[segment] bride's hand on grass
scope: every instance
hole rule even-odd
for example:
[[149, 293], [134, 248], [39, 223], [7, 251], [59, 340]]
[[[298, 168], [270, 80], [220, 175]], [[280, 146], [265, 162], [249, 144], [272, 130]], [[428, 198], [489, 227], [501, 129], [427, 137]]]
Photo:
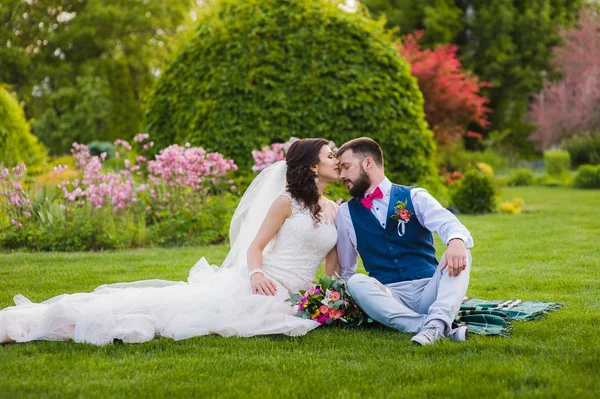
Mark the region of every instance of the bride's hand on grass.
[[277, 288], [275, 284], [272, 280], [265, 277], [261, 273], [257, 273], [251, 277], [251, 281], [252, 293], [257, 294], [271, 296], [275, 296], [276, 294]]

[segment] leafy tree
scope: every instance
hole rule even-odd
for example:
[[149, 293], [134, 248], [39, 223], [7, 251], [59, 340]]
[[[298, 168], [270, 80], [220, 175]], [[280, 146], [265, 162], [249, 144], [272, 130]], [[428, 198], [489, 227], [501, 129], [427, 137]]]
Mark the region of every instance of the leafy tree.
[[455, 45], [438, 45], [434, 50], [422, 49], [418, 41], [424, 35], [420, 30], [414, 34], [406, 35], [403, 42], [398, 45], [399, 53], [411, 64], [411, 74], [417, 78], [420, 89], [424, 97], [425, 118], [433, 130], [437, 145], [446, 145], [463, 136], [481, 138], [479, 134], [468, 130], [469, 124], [476, 124], [483, 128], [489, 126], [488, 117], [490, 109], [486, 107], [487, 98], [479, 95], [480, 89], [489, 85], [485, 83], [480, 83], [478, 78], [469, 71], [463, 71], [461, 64], [457, 58]]
[[214, 2], [202, 10], [195, 35], [182, 49], [160, 79], [153, 92], [146, 115], [148, 126], [147, 130], [160, 146], [176, 143], [200, 144], [210, 151], [218, 150], [249, 170], [253, 162], [251, 151], [273, 142], [285, 142], [291, 137], [325, 137], [339, 144], [350, 139], [367, 135], [379, 141], [386, 155], [386, 166], [403, 181], [412, 182], [431, 173], [434, 142], [424, 120], [422, 95], [407, 63], [399, 57], [391, 39], [379, 24], [361, 15], [342, 11], [330, 0], [224, 0]]
[[27, 116], [34, 119], [33, 129], [55, 154], [68, 150], [64, 143], [92, 138], [111, 140], [117, 137], [128, 138], [138, 132], [145, 98], [155, 79], [155, 74], [162, 69], [176, 44], [171, 37], [188, 22], [192, 0], [88, 0], [36, 1], [5, 0], [0, 5], [0, 81], [8, 83], [24, 102]]
[[525, 154], [531, 150], [531, 144], [527, 139], [533, 128], [525, 119], [530, 95], [538, 92], [543, 86], [543, 76], [554, 75], [550, 64], [552, 47], [559, 42], [559, 28], [570, 24], [575, 18], [584, 0], [496, 0], [492, 1], [470, 0], [362, 0], [375, 16], [386, 14], [388, 27], [398, 28], [398, 34], [405, 34], [418, 30], [424, 30], [423, 45], [433, 47], [438, 44], [450, 42], [458, 46], [459, 56], [465, 67], [474, 72], [481, 79], [493, 84], [482, 93], [490, 99], [489, 107], [494, 111], [490, 117], [491, 129], [500, 130], [510, 129], [510, 133], [504, 138]]
[[367, 7], [374, 17], [385, 16], [387, 28], [397, 29], [402, 35], [419, 30], [425, 31], [421, 43], [429, 48], [437, 44], [442, 44], [453, 42], [461, 33], [464, 29], [465, 24], [464, 17], [464, 8], [454, 0], [360, 0]]

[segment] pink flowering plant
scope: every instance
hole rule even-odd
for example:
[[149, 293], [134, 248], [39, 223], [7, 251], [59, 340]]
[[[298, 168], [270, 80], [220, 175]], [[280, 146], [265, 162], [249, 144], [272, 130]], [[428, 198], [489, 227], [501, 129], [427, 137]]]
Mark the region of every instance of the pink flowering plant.
[[227, 172], [238, 169], [233, 160], [225, 159], [220, 153], [207, 153], [202, 147], [191, 147], [189, 143], [184, 146], [172, 145], [160, 151], [153, 160], [149, 160], [148, 150], [154, 146], [147, 133], [134, 136], [134, 141], [139, 149], [137, 153], [129, 142], [120, 139], [115, 141], [115, 158], [124, 160], [122, 168], [115, 172], [105, 172], [101, 166], [106, 159], [106, 153], [96, 156], [91, 156], [88, 147], [74, 142], [72, 151], [82, 179], [65, 180], [59, 185], [69, 206], [82, 206], [86, 204], [93, 208], [100, 209], [107, 205], [115, 211], [126, 208], [134, 208], [141, 202], [145, 211], [153, 211], [156, 216], [164, 209], [174, 212], [181, 207], [190, 208], [190, 204], [199, 205], [203, 203], [209, 193], [218, 194], [227, 189], [234, 191], [233, 181], [226, 177]]
[[0, 192], [1, 196], [0, 202], [4, 211], [4, 217], [7, 218], [11, 226], [18, 228], [22, 228], [22, 220], [32, 216], [33, 206], [24, 188], [23, 180], [26, 170], [26, 165], [22, 164], [16, 166], [11, 169], [5, 168], [0, 173]]
[[255, 165], [252, 167], [252, 171], [256, 173], [261, 171], [272, 164], [285, 159], [286, 154], [288, 149], [294, 142], [299, 140], [298, 138], [292, 137], [285, 143], [274, 143], [269, 146], [265, 146], [260, 150], [255, 150], [251, 152], [253, 157], [255, 161]]
[[[292, 137], [285, 143], [274, 143], [269, 146], [265, 146], [260, 150], [256, 150], [252, 151], [252, 155], [255, 161], [255, 165], [251, 168], [253, 172], [257, 173], [276, 162], [283, 160], [285, 160], [287, 151], [291, 145], [300, 139]], [[334, 142], [330, 141], [329, 145], [335, 153], [337, 149]]]
[[[71, 167], [61, 163], [47, 174], [57, 176], [59, 183], [41, 188], [36, 185], [34, 176], [26, 176], [26, 165], [0, 171], [0, 245], [8, 247], [32, 246], [32, 236], [39, 235], [42, 242], [49, 231], [56, 236], [61, 230], [64, 237], [38, 249], [61, 250], [95, 249], [138, 246], [148, 244], [205, 244], [223, 241], [227, 236], [226, 225], [237, 201], [237, 188], [229, 175], [238, 168], [233, 161], [216, 152], [210, 153], [199, 147], [172, 145], [153, 155], [154, 144], [148, 134], [137, 134], [131, 142], [116, 139], [114, 159], [107, 162], [107, 152], [92, 156], [87, 145], [73, 143], [72, 152], [74, 163]], [[8, 245], [4, 238], [12, 240]], [[73, 240], [71, 244], [61, 244]]]
[[297, 310], [296, 316], [307, 319], [311, 319], [325, 325], [341, 325], [351, 327], [355, 327], [370, 320], [366, 314], [359, 308], [347, 290], [345, 281], [338, 276], [321, 278], [307, 291], [300, 290], [299, 294], [291, 294], [288, 300]]

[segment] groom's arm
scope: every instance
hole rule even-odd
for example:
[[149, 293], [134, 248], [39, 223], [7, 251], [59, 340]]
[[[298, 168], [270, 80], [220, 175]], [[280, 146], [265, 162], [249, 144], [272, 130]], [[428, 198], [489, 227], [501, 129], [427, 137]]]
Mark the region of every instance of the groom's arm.
[[424, 189], [420, 188], [415, 188], [411, 190], [411, 198], [416, 216], [421, 225], [430, 231], [436, 233], [447, 246], [448, 246], [453, 239], [459, 239], [463, 241], [466, 248], [470, 248], [474, 245], [472, 236], [467, 228], [457, 219], [455, 215], [442, 206], [435, 198]]
[[441, 270], [448, 268], [448, 273], [450, 277], [458, 276], [467, 266], [468, 258], [467, 249], [473, 247], [473, 240], [469, 231], [453, 214], [446, 209], [424, 189], [414, 189], [410, 191], [415, 213], [419, 222], [427, 229], [438, 234], [447, 247], [441, 266]]
[[338, 210], [335, 221], [338, 232], [337, 251], [341, 272], [341, 277], [346, 280], [356, 273], [358, 254], [356, 248], [356, 238], [347, 203], [344, 203]]

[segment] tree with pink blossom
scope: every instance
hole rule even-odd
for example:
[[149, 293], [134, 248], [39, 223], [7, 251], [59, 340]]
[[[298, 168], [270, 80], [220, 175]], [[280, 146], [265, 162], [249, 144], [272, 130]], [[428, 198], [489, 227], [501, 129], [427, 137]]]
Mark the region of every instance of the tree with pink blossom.
[[538, 143], [540, 149], [544, 150], [558, 145], [566, 138], [588, 132], [600, 132], [600, 17], [589, 9], [584, 9], [580, 14], [576, 27], [561, 30], [562, 43], [554, 49], [554, 65], [562, 74], [560, 81], [547, 81], [543, 90], [536, 97], [530, 109], [530, 117], [535, 122], [536, 128], [530, 138]]

